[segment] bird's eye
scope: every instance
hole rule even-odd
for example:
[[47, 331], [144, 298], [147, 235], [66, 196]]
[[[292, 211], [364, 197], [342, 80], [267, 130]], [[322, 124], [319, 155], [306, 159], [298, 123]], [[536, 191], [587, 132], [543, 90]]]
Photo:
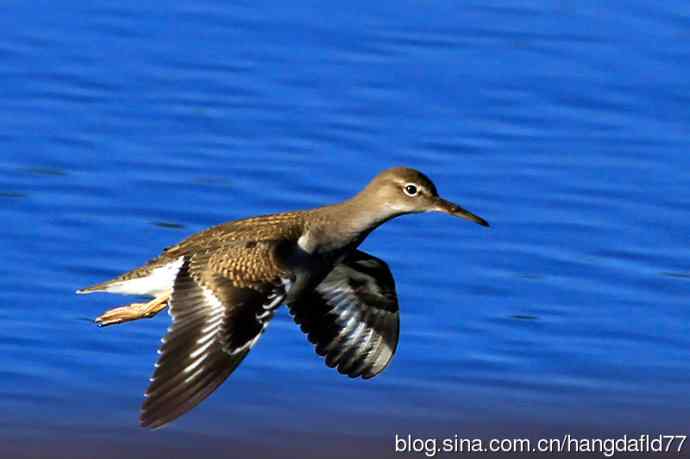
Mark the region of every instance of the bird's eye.
[[403, 187], [404, 192], [408, 195], [408, 196], [413, 197], [417, 196], [419, 192], [417, 185], [409, 183]]

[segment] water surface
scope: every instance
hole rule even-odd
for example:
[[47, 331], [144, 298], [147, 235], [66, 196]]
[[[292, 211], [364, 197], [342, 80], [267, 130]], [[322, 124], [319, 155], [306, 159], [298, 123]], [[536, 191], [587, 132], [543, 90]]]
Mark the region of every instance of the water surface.
[[[60, 8], [11, 1], [0, 16], [0, 75], [5, 93], [0, 102], [0, 238], [5, 270], [0, 279], [1, 301], [0, 436], [2, 457], [236, 457], [242, 454], [282, 457], [392, 457], [394, 435], [543, 436], [686, 432], [690, 409], [690, 242], [687, 223], [690, 210], [690, 81], [690, 4], [679, 1], [523, 1], [349, 2], [340, 6], [311, 2], [203, 2], [62, 2]], [[363, 249], [386, 260], [395, 274], [401, 306], [401, 341], [393, 364], [373, 381], [350, 380], [325, 367], [284, 310], [237, 372], [208, 401], [166, 429], [150, 433], [137, 427], [138, 410], [168, 316], [100, 330], [89, 319], [128, 299], [104, 295], [76, 297], [73, 290], [130, 269], [195, 231], [229, 219], [334, 202], [355, 193], [380, 169], [402, 164], [420, 168], [433, 178], [443, 194], [491, 221], [491, 230], [439, 215], [405, 217], [385, 225], [365, 242]]]

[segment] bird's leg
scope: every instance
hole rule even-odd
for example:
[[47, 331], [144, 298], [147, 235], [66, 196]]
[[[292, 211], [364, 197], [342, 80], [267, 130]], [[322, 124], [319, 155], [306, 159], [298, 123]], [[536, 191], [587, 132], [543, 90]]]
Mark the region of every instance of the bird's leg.
[[95, 319], [96, 324], [101, 327], [112, 325], [144, 318], [151, 318], [167, 307], [170, 297], [170, 292], [166, 292], [147, 303], [134, 303], [124, 306], [108, 310], [99, 317]]

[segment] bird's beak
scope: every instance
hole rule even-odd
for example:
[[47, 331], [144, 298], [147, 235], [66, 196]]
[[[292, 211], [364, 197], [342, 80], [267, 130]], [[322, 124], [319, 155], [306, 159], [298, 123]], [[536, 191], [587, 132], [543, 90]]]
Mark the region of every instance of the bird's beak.
[[478, 224], [486, 227], [490, 226], [488, 222], [482, 218], [463, 208], [447, 200], [440, 198], [436, 198], [435, 205], [433, 210], [446, 213], [453, 216], [465, 218]]

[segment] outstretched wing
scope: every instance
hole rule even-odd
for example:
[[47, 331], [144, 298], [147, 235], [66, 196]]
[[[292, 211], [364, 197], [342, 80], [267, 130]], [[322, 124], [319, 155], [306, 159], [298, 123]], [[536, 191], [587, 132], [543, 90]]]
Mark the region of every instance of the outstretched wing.
[[325, 357], [326, 364], [351, 377], [372, 378], [382, 371], [392, 359], [397, 346], [399, 331], [399, 311], [394, 279], [386, 263], [361, 251], [356, 251], [333, 269], [327, 277], [312, 291], [289, 306], [290, 312], [308, 338], [316, 347], [317, 354]]
[[283, 285], [262, 289], [237, 287], [235, 282], [223, 276], [207, 273], [202, 277], [195, 274], [193, 261], [185, 260], [176, 276], [169, 308], [173, 323], [163, 341], [158, 362], [144, 401], [140, 418], [142, 426], [153, 428], [161, 427], [185, 413], [209, 396], [233, 371], [241, 362], [261, 335], [273, 315], [273, 311], [284, 299], [285, 293]]

